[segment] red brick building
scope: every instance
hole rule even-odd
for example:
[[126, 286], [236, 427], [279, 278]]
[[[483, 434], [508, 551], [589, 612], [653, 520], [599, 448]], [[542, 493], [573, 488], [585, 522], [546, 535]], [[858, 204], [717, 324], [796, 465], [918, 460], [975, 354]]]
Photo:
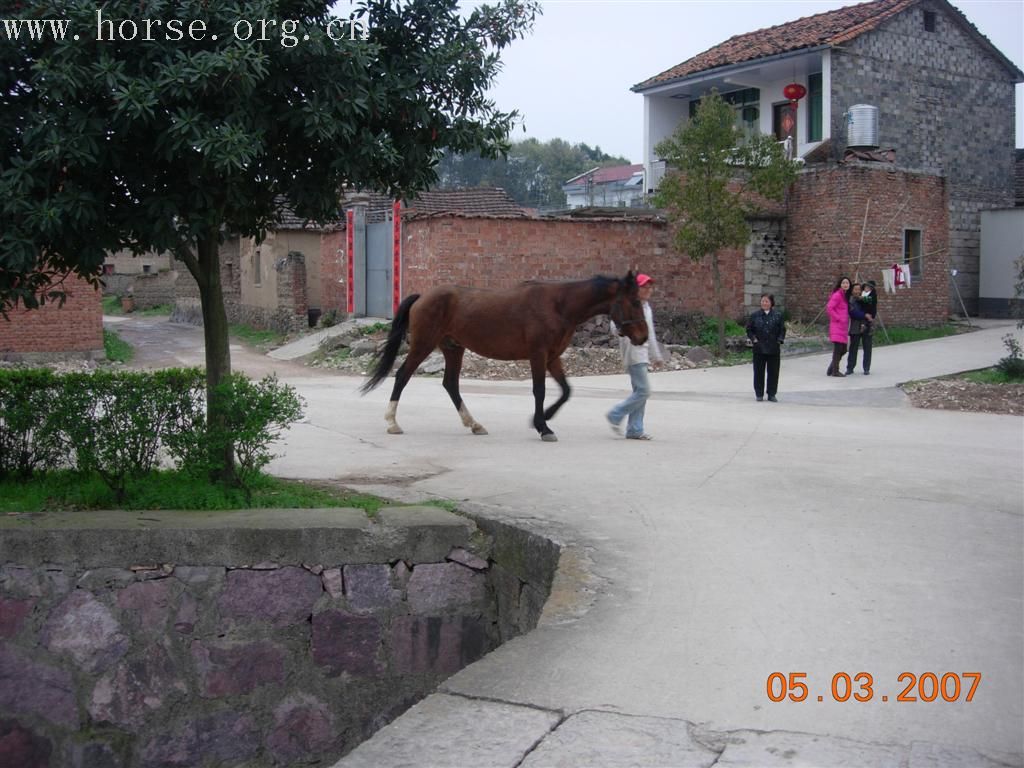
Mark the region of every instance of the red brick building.
[[12, 361], [43, 362], [65, 359], [101, 359], [105, 358], [102, 319], [102, 297], [100, 292], [83, 280], [69, 277], [63, 285], [68, 294], [65, 304], [61, 306], [56, 302], [49, 302], [38, 309], [28, 310], [21, 308], [9, 313], [9, 320], [0, 319], [0, 359]]

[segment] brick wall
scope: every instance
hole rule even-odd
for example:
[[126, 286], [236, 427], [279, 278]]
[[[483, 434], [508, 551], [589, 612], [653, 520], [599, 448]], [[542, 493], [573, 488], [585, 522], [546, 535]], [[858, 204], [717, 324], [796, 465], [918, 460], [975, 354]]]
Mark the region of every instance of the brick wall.
[[69, 277], [63, 284], [69, 295], [63, 307], [54, 302], [35, 310], [18, 309], [9, 313], [9, 322], [0, 317], [0, 359], [39, 362], [67, 359], [104, 359], [101, 293], [83, 280]]
[[[863, 164], [852, 164], [801, 173], [791, 195], [787, 243], [787, 307], [793, 317], [806, 322], [818, 317], [839, 275], [875, 280], [879, 291], [880, 315], [885, 323], [924, 326], [942, 323], [948, 318], [949, 268], [949, 230], [946, 186], [943, 177]], [[890, 295], [883, 292], [882, 268], [902, 259], [903, 233], [906, 228], [922, 230], [922, 277], [907, 288]]]
[[[647, 220], [508, 219], [448, 215], [407, 220], [403, 224], [403, 295], [423, 292], [439, 285], [452, 284], [491, 289], [510, 287], [527, 279], [556, 280], [588, 278], [597, 274], [623, 275], [633, 266], [656, 277], [658, 287], [651, 301], [654, 308], [670, 314], [696, 313], [715, 314], [710, 263], [696, 264], [672, 249], [669, 230], [664, 223]], [[725, 252], [721, 259], [726, 305], [730, 316], [742, 317], [744, 310], [744, 251]]]
[[[1014, 206], [1014, 84], [1009, 73], [954, 21], [942, 4], [926, 2], [894, 17], [875, 32], [861, 36], [832, 51], [832, 136], [841, 153], [847, 135], [843, 115], [852, 105], [863, 103], [878, 106], [880, 146], [895, 149], [899, 164], [948, 177], [951, 266], [959, 269], [958, 284], [970, 312], [976, 311], [978, 293], [980, 210]], [[923, 26], [923, 10], [936, 12], [936, 31], [926, 32]], [[960, 309], [953, 293], [947, 297], [950, 308]]]
[[320, 244], [320, 259], [321, 299], [323, 312], [334, 311], [343, 315], [346, 310], [346, 276], [347, 262], [345, 229], [323, 233]]

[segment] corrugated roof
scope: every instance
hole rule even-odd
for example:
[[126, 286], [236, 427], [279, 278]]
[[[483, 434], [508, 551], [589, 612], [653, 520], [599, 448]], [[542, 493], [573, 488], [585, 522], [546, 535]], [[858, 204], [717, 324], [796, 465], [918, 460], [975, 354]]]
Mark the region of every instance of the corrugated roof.
[[[839, 45], [874, 29], [894, 16], [918, 4], [922, 0], [875, 0], [802, 18], [779, 25], [735, 36], [673, 67], [634, 86], [633, 91], [641, 91], [709, 70], [811, 48]], [[1008, 59], [956, 8], [943, 0], [934, 0], [963, 25], [966, 31], [993, 54], [1019, 82], [1024, 74]]]
[[635, 174], [642, 173], [644, 168], [643, 164], [634, 164], [630, 165], [623, 165], [600, 168], [596, 168], [578, 175], [568, 180], [564, 185], [571, 185], [575, 183], [579, 183], [591, 178], [593, 183], [602, 184], [629, 180]]

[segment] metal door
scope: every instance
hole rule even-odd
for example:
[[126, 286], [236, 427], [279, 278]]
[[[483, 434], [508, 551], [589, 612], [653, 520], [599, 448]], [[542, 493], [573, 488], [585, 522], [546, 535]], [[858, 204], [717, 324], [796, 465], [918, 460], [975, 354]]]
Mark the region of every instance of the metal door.
[[392, 319], [392, 223], [386, 220], [381, 222], [367, 223], [366, 228], [366, 316]]

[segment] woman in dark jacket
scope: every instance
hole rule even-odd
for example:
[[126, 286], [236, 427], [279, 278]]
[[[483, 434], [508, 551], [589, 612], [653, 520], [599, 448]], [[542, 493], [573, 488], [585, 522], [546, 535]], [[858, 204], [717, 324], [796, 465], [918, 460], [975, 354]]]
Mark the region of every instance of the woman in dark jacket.
[[[774, 308], [775, 303], [773, 294], [762, 294], [760, 301], [761, 309], [751, 314], [746, 327], [746, 333], [753, 345], [754, 389], [757, 401], [762, 401], [766, 391], [769, 402], [777, 402], [776, 396], [780, 369], [781, 351], [780, 346], [784, 341], [786, 331], [783, 316]], [[766, 386], [766, 369], [767, 371], [767, 389]]]
[[862, 286], [858, 283], [854, 283], [851, 288], [851, 295], [849, 301], [849, 314], [850, 318], [849, 335], [850, 340], [846, 368], [846, 376], [852, 375], [856, 366], [858, 358], [858, 351], [863, 339], [865, 350], [865, 374], [870, 366], [870, 360], [869, 356], [871, 325], [862, 297]]

